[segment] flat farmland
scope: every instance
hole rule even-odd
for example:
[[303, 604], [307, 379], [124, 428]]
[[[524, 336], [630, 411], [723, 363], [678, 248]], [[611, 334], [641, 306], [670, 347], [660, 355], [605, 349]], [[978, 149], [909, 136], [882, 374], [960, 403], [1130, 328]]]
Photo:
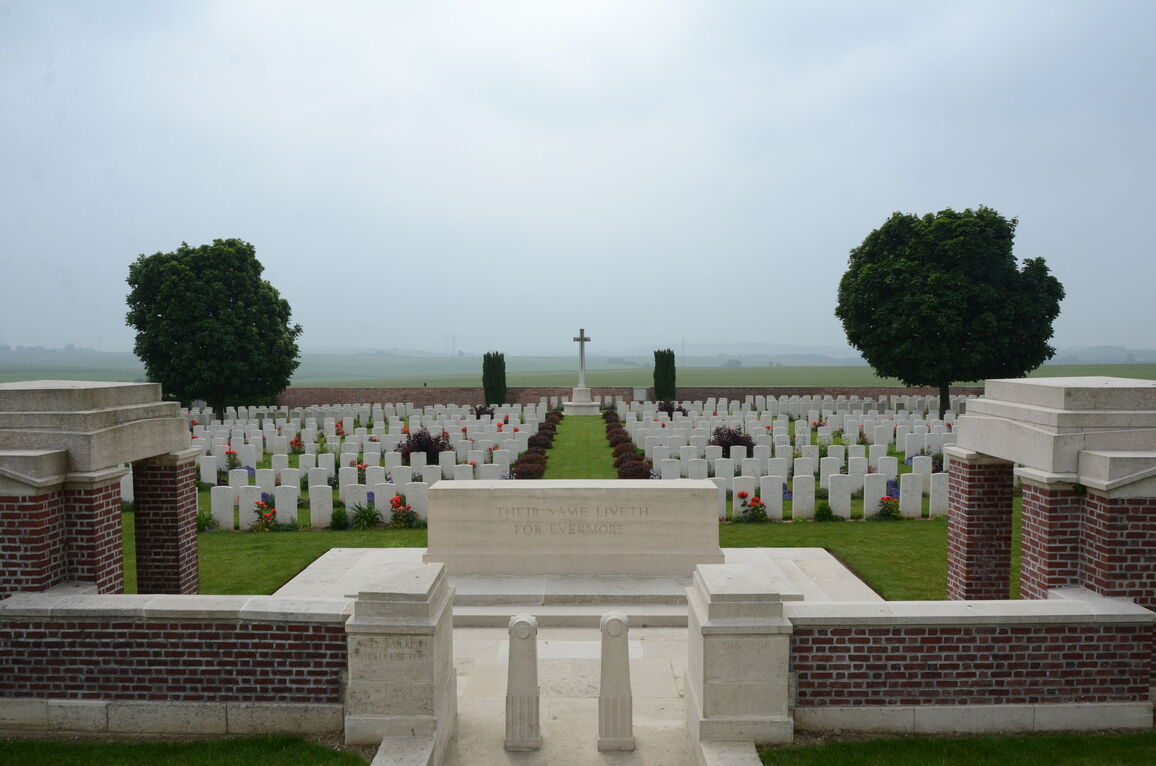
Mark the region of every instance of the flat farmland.
[[[290, 385], [298, 387], [368, 388], [447, 387], [479, 387], [481, 383], [481, 360], [480, 356], [414, 355], [387, 353], [339, 354], [304, 353]], [[902, 385], [896, 379], [878, 377], [867, 365], [798, 365], [771, 366], [744, 362], [744, 366], [721, 366], [717, 357], [699, 357], [678, 360], [677, 383], [681, 386], [726, 386], [747, 387], [808, 386], [858, 387]], [[146, 380], [144, 368], [132, 353], [84, 351], [0, 351], [0, 382], [47, 379], [138, 382]], [[506, 356], [508, 386], [572, 386], [576, 383], [577, 361], [576, 357], [545, 356]], [[645, 357], [620, 358], [592, 356], [588, 358], [587, 379], [589, 386], [652, 386], [652, 368]], [[1081, 376], [1096, 375], [1156, 379], [1156, 364], [1088, 364], [1080, 365], [1046, 365], [1031, 373], [1031, 377]]]

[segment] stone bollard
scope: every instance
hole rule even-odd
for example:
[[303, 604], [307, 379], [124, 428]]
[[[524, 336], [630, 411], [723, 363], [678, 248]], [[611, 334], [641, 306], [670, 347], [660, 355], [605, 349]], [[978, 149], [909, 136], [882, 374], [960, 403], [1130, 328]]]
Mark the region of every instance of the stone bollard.
[[632, 730], [632, 697], [630, 676], [628, 630], [628, 618], [624, 613], [610, 612], [601, 618], [602, 643], [601, 648], [601, 677], [599, 699], [599, 728], [598, 751], [632, 751], [636, 748]]
[[514, 615], [509, 621], [509, 642], [508, 675], [506, 702], [506, 724], [505, 749], [511, 751], [533, 751], [541, 748], [537, 662], [537, 623], [535, 617], [528, 615]]

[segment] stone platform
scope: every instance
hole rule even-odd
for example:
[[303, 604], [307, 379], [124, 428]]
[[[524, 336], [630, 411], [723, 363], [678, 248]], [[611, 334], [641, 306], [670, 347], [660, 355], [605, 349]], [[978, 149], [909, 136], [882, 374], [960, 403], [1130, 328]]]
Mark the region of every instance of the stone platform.
[[[450, 584], [455, 588], [454, 627], [505, 627], [513, 614], [532, 613], [543, 627], [597, 627], [602, 614], [612, 610], [627, 613], [632, 627], [685, 627], [687, 623], [686, 589], [691, 583], [690, 577], [582, 576], [543, 575], [539, 576], [450, 575]], [[722, 550], [726, 564], [746, 564], [765, 574], [787, 601], [882, 601], [880, 597], [826, 551], [818, 548], [738, 548]], [[366, 588], [382, 569], [396, 563], [421, 563], [426, 550], [418, 548], [335, 548], [328, 551], [273, 595], [300, 598], [347, 598]]]
[[[696, 761], [686, 726], [685, 683], [688, 658], [686, 589], [692, 579], [679, 577], [502, 576], [459, 575], [448, 578], [455, 589], [453, 649], [458, 693], [457, 730], [444, 759], [445, 766], [507, 764], [576, 766], [661, 764], [665, 766], [694, 766]], [[726, 563], [752, 566], [776, 583], [786, 600], [813, 602], [882, 602], [881, 598], [825, 550], [812, 548], [723, 549]], [[538, 648], [542, 749], [534, 752], [507, 753], [503, 748], [509, 617], [519, 613], [533, 614], [539, 621]], [[629, 647], [636, 751], [609, 753], [597, 751], [599, 673], [601, 644], [599, 620], [608, 610], [625, 612], [630, 622]], [[421, 563], [425, 548], [339, 548], [328, 551], [274, 594], [305, 599], [349, 596], [378, 579], [381, 569], [393, 563]]]

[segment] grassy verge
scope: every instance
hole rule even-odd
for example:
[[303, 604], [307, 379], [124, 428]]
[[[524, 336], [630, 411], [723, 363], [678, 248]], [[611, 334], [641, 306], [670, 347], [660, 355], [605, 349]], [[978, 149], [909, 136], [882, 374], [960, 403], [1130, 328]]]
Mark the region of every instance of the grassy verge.
[[997, 766], [1013, 763], [1017, 766], [1144, 766], [1156, 762], [1156, 731], [1134, 734], [1096, 735], [1058, 735], [1011, 737], [979, 737], [958, 739], [928, 738], [883, 739], [866, 742], [834, 742], [816, 746], [759, 748], [762, 762], [768, 766], [924, 766], [932, 765]]
[[[268, 594], [275, 591], [330, 548], [343, 547], [426, 547], [426, 529], [377, 529], [360, 531], [306, 530], [294, 532], [211, 532], [198, 535], [198, 549], [200, 592], [208, 594]], [[134, 529], [134, 514], [122, 513], [125, 549], [126, 592], [136, 592]]]
[[364, 766], [365, 761], [355, 754], [335, 750], [294, 737], [272, 736], [265, 737], [189, 742], [114, 742], [100, 743], [39, 740], [0, 740], [0, 764], [50, 764], [57, 766], [291, 766]]
[[566, 416], [558, 425], [553, 447], [549, 452], [549, 458], [545, 479], [615, 479], [617, 475], [613, 465], [613, 459], [605, 434], [605, 425], [601, 416]]

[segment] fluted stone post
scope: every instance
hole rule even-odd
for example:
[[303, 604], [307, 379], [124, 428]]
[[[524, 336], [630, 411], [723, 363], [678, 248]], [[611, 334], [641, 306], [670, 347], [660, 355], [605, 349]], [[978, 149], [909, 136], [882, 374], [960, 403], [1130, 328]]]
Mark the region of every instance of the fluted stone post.
[[598, 751], [632, 751], [636, 748], [632, 730], [632, 696], [630, 676], [628, 635], [628, 617], [621, 612], [609, 612], [601, 618], [602, 643], [601, 648], [601, 678], [599, 698], [599, 728]]
[[535, 617], [528, 615], [515, 615], [510, 620], [507, 694], [506, 699], [506, 724], [505, 749], [513, 751], [532, 751], [541, 749], [541, 738], [539, 714], [539, 697], [537, 663], [537, 623]]

